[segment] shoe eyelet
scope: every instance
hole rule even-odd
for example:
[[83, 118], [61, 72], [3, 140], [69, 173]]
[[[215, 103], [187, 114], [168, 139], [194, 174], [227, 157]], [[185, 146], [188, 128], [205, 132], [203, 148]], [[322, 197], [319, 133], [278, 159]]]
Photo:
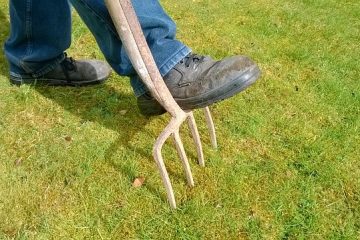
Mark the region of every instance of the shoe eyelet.
[[184, 87], [189, 86], [192, 84], [190, 83], [179, 83], [178, 86], [180, 87]]

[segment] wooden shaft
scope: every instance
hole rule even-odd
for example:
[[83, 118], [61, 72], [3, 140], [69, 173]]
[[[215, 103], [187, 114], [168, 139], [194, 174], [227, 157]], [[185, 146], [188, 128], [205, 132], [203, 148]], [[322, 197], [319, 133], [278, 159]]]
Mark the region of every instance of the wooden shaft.
[[148, 46], [135, 12], [133, 8], [130, 0], [105, 0], [107, 6], [115, 26], [127, 52], [130, 60], [140, 77], [151, 93], [156, 99], [172, 116], [181, 115], [185, 115], [185, 114], [175, 101], [163, 80], [161, 76]]

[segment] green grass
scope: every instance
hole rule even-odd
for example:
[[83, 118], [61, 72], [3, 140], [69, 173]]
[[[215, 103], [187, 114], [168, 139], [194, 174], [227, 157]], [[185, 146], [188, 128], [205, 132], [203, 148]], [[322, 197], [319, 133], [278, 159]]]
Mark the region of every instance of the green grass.
[[[202, 136], [207, 167], [203, 169], [196, 164], [196, 154], [185, 128], [182, 134], [191, 163], [196, 185], [193, 189], [187, 187], [181, 165], [170, 143], [166, 145], [164, 152], [179, 207], [175, 212], [169, 208], [159, 174], [151, 155], [151, 149], [156, 137], [169, 120], [168, 116], [146, 119], [140, 115], [127, 78], [113, 75], [106, 84], [87, 88], [15, 87], [8, 84], [8, 67], [2, 52], [0, 59], [0, 239], [360, 239], [360, 119], [360, 61], [360, 4], [358, 0], [277, 1], [261, 0], [248, 1], [226, 0], [213, 1], [207, 0], [179, 1], [163, 0], [163, 5], [178, 24], [178, 37], [197, 52], [210, 55], [218, 59], [235, 54], [249, 55], [259, 64], [263, 72], [261, 80], [247, 91], [212, 107], [220, 146], [218, 150], [212, 150], [201, 112], [196, 113], [200, 132]], [[68, 53], [76, 58], [103, 58], [93, 38], [74, 12], [73, 43]], [[3, 44], [9, 32], [7, 8], [8, 1], [0, 0], [0, 39]], [[137, 190], [131, 186], [136, 176], [144, 176], [147, 182]]]

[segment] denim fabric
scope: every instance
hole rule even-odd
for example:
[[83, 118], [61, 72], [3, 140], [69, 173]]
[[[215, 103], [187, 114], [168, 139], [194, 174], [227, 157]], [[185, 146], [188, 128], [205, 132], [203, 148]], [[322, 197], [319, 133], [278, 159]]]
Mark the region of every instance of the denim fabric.
[[71, 16], [69, 3], [65, 0], [59, 1], [52, 1], [14, 0], [10, 0], [10, 35], [4, 46], [6, 56], [10, 63], [10, 74], [16, 76], [20, 76], [24, 74], [32, 74], [35, 78], [52, 70], [64, 57], [63, 52], [70, 46], [71, 34]]
[[[10, 9], [11, 34], [5, 45], [5, 52], [10, 64], [10, 75], [17, 77], [30, 74], [37, 77], [52, 70], [64, 57], [63, 52], [70, 46], [71, 30], [71, 24], [70, 7], [67, 0], [59, 0], [55, 1], [47, 0], [10, 0]], [[133, 5], [156, 63], [163, 76], [191, 51], [189, 48], [175, 38], [176, 26], [169, 16], [165, 13], [158, 0], [132, 0]], [[137, 76], [117, 34], [103, 0], [70, 0], [72, 4], [95, 37], [97, 42], [107, 61], [118, 74], [130, 76], [131, 82], [135, 95], [140, 97], [147, 89]]]

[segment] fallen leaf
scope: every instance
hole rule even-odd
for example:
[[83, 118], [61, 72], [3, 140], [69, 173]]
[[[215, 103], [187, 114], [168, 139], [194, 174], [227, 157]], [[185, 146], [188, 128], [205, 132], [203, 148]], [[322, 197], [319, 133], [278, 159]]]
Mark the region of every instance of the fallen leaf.
[[121, 110], [120, 113], [121, 115], [125, 115], [127, 112], [127, 110]]
[[22, 158], [19, 158], [14, 161], [15, 166], [19, 166], [22, 162]]
[[141, 187], [143, 184], [145, 180], [145, 178], [143, 177], [137, 177], [133, 182], [132, 186], [136, 188]]

